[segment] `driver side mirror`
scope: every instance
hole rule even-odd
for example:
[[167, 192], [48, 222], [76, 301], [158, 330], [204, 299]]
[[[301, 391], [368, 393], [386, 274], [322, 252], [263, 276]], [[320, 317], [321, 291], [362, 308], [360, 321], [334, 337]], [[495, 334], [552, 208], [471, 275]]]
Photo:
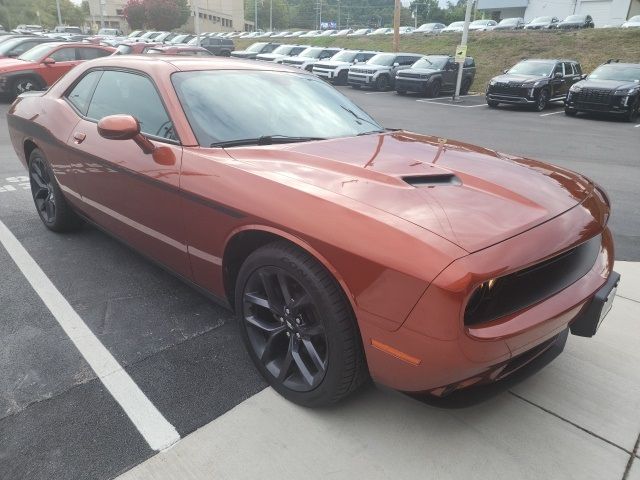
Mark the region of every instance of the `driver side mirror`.
[[581, 74], [580, 77], [581, 80], [583, 80], [587, 78], [587, 74]]
[[559, 79], [557, 78], [562, 78], [563, 76], [564, 75], [560, 72], [555, 72], [554, 74], [554, 78]]
[[56, 62], [53, 58], [49, 57], [47, 57], [41, 62], [45, 65], [49, 65], [57, 63]]
[[130, 115], [111, 115], [103, 118], [99, 121], [97, 126], [99, 135], [108, 140], [134, 140], [146, 155], [153, 153], [155, 149], [155, 145], [146, 138], [140, 131], [140, 125], [137, 119]]
[[508, 72], [508, 69], [504, 69], [503, 72], [505, 74], [509, 73]]
[[399, 62], [395, 62], [394, 61], [393, 66], [396, 67], [400, 66], [400, 63]]

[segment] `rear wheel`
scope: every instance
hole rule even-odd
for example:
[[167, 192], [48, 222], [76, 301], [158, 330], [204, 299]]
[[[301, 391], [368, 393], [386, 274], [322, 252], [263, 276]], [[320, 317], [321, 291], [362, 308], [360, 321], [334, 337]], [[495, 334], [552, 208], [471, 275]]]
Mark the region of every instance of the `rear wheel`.
[[57, 232], [62, 232], [71, 231], [79, 228], [82, 223], [81, 219], [76, 215], [66, 201], [56, 180], [51, 167], [40, 149], [34, 149], [29, 158], [29, 174], [32, 196], [38, 213], [45, 226], [51, 230]]
[[19, 77], [15, 79], [12, 84], [11, 91], [14, 98], [21, 94], [30, 91], [36, 90], [40, 90], [43, 88], [41, 82], [37, 78], [29, 76]]
[[304, 406], [321, 406], [335, 403], [359, 387], [368, 377], [359, 332], [349, 304], [339, 286], [327, 270], [307, 253], [283, 241], [267, 245], [253, 252], [241, 267], [236, 286], [235, 305], [243, 341], [254, 363], [264, 378], [276, 391], [289, 400]]

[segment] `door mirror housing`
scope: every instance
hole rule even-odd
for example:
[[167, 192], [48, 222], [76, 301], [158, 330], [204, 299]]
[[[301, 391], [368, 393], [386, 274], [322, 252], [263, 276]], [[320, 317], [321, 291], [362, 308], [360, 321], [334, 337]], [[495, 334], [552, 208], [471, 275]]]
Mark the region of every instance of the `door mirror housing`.
[[400, 64], [399, 62], [394, 62], [393, 65], [393, 67], [397, 67], [401, 65]]
[[47, 57], [41, 62], [45, 65], [49, 65], [57, 63], [56, 62], [53, 58], [49, 57]]
[[505, 74], [509, 73], [508, 72], [508, 69], [504, 69], [503, 72]]
[[554, 74], [554, 78], [559, 79], [557, 78], [562, 78], [563, 76], [564, 75], [560, 72], [555, 72]]
[[111, 115], [103, 118], [99, 121], [97, 126], [99, 135], [106, 139], [113, 140], [134, 140], [146, 155], [153, 153], [155, 149], [155, 145], [146, 138], [140, 131], [140, 125], [137, 119], [130, 115]]
[[587, 78], [587, 74], [581, 74], [580, 77], [581, 80], [583, 80]]

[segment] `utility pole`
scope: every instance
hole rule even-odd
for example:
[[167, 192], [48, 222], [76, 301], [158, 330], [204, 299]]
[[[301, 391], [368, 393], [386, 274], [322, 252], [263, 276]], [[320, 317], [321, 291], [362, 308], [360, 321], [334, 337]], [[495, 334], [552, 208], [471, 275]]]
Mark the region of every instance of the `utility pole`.
[[58, 19], [58, 25], [62, 25], [62, 19], [59, 0], [56, 0], [57, 13]]
[[319, 0], [319, 21], [318, 30], [320, 30], [322, 29], [321, 24], [322, 26], [322, 0]]
[[255, 13], [254, 28], [254, 32], [257, 32], [258, 28], [258, 3], [257, 5], [258, 0], [255, 0]]
[[198, 0], [193, 0], [194, 2], [194, 9], [195, 7], [194, 14], [195, 14], [194, 19], [194, 27], [196, 35], [197, 40], [196, 41], [196, 45], [200, 47], [200, 32], [199, 11]]
[[464, 63], [466, 59], [466, 55], [468, 35], [472, 6], [475, 0], [467, 0], [466, 10], [461, 42], [460, 46], [456, 49], [456, 60], [458, 67], [456, 86], [454, 95], [452, 100], [455, 102], [460, 102], [460, 90], [461, 86]]
[[399, 38], [400, 16], [400, 0], [395, 0], [394, 11], [394, 15], [393, 26], [394, 30], [393, 35], [393, 51], [398, 53], [399, 49]]
[[338, 16], [337, 29], [340, 30], [341, 26], [341, 5], [340, 0], [338, 0]]
[[418, 3], [415, 3], [414, 18], [415, 22], [414, 23], [414, 28], [416, 28], [417, 30], [418, 24]]
[[270, 0], [270, 16], [269, 27], [269, 31], [273, 31], [273, 24], [272, 26], [273, 20], [273, 0]]

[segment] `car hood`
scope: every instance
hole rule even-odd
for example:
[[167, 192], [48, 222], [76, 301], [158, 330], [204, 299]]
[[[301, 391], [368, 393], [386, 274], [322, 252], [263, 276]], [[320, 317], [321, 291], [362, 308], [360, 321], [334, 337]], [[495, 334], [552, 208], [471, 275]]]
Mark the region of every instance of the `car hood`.
[[231, 55], [235, 57], [242, 57], [257, 56], [258, 53], [259, 55], [259, 52], [252, 52], [244, 50], [240, 50], [242, 51], [233, 51], [232, 50]]
[[432, 74], [441, 72], [443, 71], [438, 69], [420, 68], [407, 68], [409, 69], [404, 69], [400, 71], [403, 73], [424, 74]]
[[0, 61], [0, 73], [3, 73], [20, 70], [34, 68], [37, 64], [30, 62], [25, 61], [12, 58], [2, 58]]
[[331, 67], [348, 66], [353, 65], [349, 62], [337, 61], [328, 61], [323, 60], [321, 62], [323, 66]]
[[388, 70], [392, 68], [391, 66], [376, 65], [364, 63], [361, 64], [353, 65], [352, 69], [353, 71], [364, 70]]
[[508, 156], [491, 150], [435, 137], [398, 131], [391, 133], [376, 134], [314, 142], [254, 147], [229, 148], [226, 152], [237, 160], [250, 163], [255, 173], [269, 175], [275, 172], [290, 178], [289, 184], [296, 182], [312, 185], [369, 205], [424, 228], [448, 240], [469, 252], [477, 251], [516, 235], [547, 221], [574, 207], [590, 195], [594, 186], [586, 179], [575, 173], [537, 161]]
[[615, 89], [630, 88], [628, 89], [639, 87], [640, 83], [618, 80], [597, 80], [595, 79], [591, 80], [587, 79], [575, 84], [583, 88], [596, 88], [609, 89], [613, 90]]
[[517, 84], [526, 83], [535, 83], [536, 81], [549, 79], [545, 76], [526, 75], [518, 74], [504, 74], [493, 78], [492, 81], [503, 83], [519, 83]]

